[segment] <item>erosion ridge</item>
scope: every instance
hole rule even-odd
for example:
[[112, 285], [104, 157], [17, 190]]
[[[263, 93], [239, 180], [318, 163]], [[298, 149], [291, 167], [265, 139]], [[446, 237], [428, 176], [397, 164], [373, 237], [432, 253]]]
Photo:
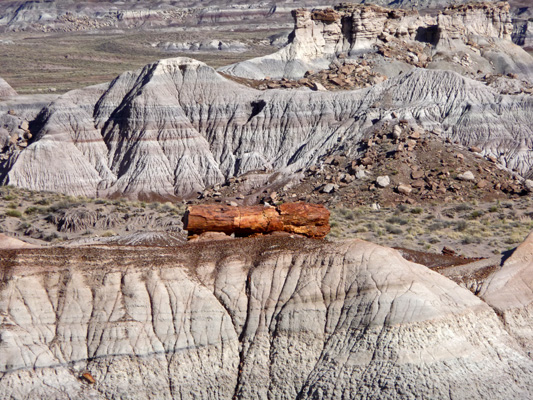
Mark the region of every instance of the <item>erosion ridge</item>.
[[[171, 398], [205, 397], [215, 394], [219, 398], [285, 397], [290, 398], [338, 398], [341, 393], [356, 392], [364, 396], [451, 398], [530, 398], [533, 364], [488, 304], [446, 278], [422, 266], [406, 261], [396, 251], [358, 240], [335, 244], [305, 239], [257, 238], [183, 245], [175, 249], [127, 250], [92, 248], [0, 251], [3, 277], [0, 292], [2, 323], [0, 394], [5, 397], [88, 398], [113, 398], [117, 396]], [[88, 371], [96, 382], [92, 386], [77, 378]], [[144, 268], [148, 259], [152, 268]]]
[[530, 155], [532, 96], [502, 95], [482, 84], [449, 71], [416, 69], [367, 89], [333, 93], [323, 92], [274, 90], [260, 91], [245, 87], [222, 77], [205, 64], [191, 59], [175, 58], [153, 63], [138, 71], [123, 73], [112, 82], [66, 93], [42, 110], [28, 146], [4, 148], [5, 161], [0, 164], [0, 179], [2, 183], [38, 190], [56, 191], [77, 195], [109, 197], [124, 195], [135, 198], [170, 198], [189, 196], [204, 188], [249, 171], [260, 169], [291, 174], [314, 163], [334, 147], [339, 153], [354, 152], [341, 144], [356, 146], [377, 121], [404, 119], [427, 130], [442, 129], [441, 138], [449, 137], [460, 144], [481, 146], [484, 154], [494, 156], [506, 167], [528, 176], [533, 162]]

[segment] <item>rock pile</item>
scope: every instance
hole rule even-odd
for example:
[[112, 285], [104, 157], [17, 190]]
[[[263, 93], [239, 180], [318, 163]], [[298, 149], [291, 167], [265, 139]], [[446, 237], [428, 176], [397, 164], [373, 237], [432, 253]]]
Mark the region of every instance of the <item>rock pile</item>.
[[331, 91], [340, 90], [349, 90], [367, 87], [386, 81], [387, 77], [377, 72], [372, 71], [372, 65], [365, 60], [358, 62], [354, 60], [341, 59], [331, 64], [328, 69], [315, 72], [311, 70], [306, 72], [303, 79], [295, 80], [290, 80], [285, 78], [277, 80], [275, 79], [266, 79], [261, 81], [246, 79], [240, 81], [249, 86], [257, 88], [261, 90], [270, 89], [307, 87], [313, 90], [327, 90]]

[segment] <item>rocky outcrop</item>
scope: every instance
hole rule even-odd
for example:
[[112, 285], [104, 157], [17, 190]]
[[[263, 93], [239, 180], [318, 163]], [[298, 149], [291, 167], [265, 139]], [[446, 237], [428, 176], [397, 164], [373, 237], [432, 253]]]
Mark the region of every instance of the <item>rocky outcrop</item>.
[[[430, 68], [449, 69], [471, 76], [481, 73], [514, 73], [527, 80], [533, 79], [531, 68], [531, 57], [524, 51], [510, 42], [513, 28], [509, 4], [504, 2], [488, 2], [448, 7], [436, 17], [421, 16], [415, 11], [394, 10], [373, 5], [340, 4], [333, 9], [311, 11], [303, 9], [294, 11], [295, 27], [288, 45], [276, 53], [220, 68], [223, 73], [252, 79], [275, 78], [301, 79], [307, 71], [327, 69], [331, 62], [341, 55], [355, 59], [374, 59], [378, 71], [392, 77], [410, 66], [426, 66], [426, 61], [433, 61]], [[413, 53], [413, 48], [432, 45], [426, 49], [416, 49]], [[374, 55], [374, 48], [378, 49], [379, 58]], [[466, 57], [466, 61], [459, 58]]]
[[184, 227], [188, 232], [189, 236], [201, 234], [207, 232], [222, 232], [239, 236], [247, 236], [255, 234], [262, 234], [276, 232], [294, 233], [313, 238], [323, 238], [330, 232], [329, 219], [329, 212], [323, 205], [304, 203], [285, 203], [278, 206], [246, 206], [242, 207], [218, 205], [204, 205], [190, 206], [183, 219]]
[[242, 52], [248, 50], [248, 46], [244, 43], [239, 41], [222, 41], [214, 39], [197, 42], [162, 42], [152, 45], [168, 52], [210, 52], [214, 51], [233, 52]]
[[376, 122], [400, 119], [428, 130], [439, 128], [440, 136], [468, 146], [479, 145], [485, 155], [496, 157], [504, 165], [527, 175], [533, 165], [531, 154], [533, 99], [529, 96], [504, 96], [480, 83], [447, 71], [417, 69], [367, 89], [331, 93], [325, 92], [271, 90], [264, 92], [244, 87], [221, 76], [205, 64], [187, 58], [176, 58], [153, 63], [138, 71], [125, 73], [109, 83], [67, 93], [42, 110], [27, 148], [15, 150], [0, 166], [0, 182], [37, 190], [57, 191], [70, 194], [107, 197], [122, 195], [142, 199], [158, 199], [194, 195], [205, 188], [254, 170], [279, 172], [278, 177], [295, 176], [295, 172], [314, 164], [325, 154], [342, 154], [355, 160], [359, 156], [358, 144], [375, 129]]
[[0, 397], [5, 398], [140, 398], [176, 399], [203, 398], [234, 399], [267, 398], [334, 399], [355, 395], [367, 398], [433, 398], [527, 399], [531, 397], [533, 363], [490, 307], [467, 290], [423, 266], [406, 261], [395, 251], [358, 240], [335, 244], [296, 238], [258, 238], [185, 245], [174, 249], [53, 249], [0, 252], [2, 283], [0, 287]]
[[506, 2], [471, 3], [447, 7], [437, 18], [437, 22], [439, 37], [439, 41], [445, 38], [466, 40], [470, 35], [496, 38], [501, 39], [510, 40], [513, 29], [512, 21], [509, 13], [510, 9], [510, 4]]
[[533, 20], [524, 20], [520, 19], [514, 21], [513, 41], [518, 45], [529, 51], [533, 51]]

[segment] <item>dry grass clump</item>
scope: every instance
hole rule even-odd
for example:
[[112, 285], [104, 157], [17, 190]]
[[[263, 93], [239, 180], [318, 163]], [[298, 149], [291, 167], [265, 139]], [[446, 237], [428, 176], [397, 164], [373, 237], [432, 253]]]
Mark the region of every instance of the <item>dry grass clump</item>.
[[402, 204], [395, 207], [383, 207], [377, 210], [364, 206], [352, 209], [340, 207], [331, 210], [332, 231], [329, 236], [332, 240], [346, 238], [359, 238], [387, 246], [402, 247], [423, 251], [440, 252], [444, 246], [451, 248], [466, 256], [489, 256], [494, 253], [499, 253], [515, 247], [533, 230], [533, 200], [527, 196], [512, 202], [505, 202], [446, 204], [426, 204], [422, 206], [409, 206]]
[[100, 236], [108, 237], [141, 231], [156, 230], [180, 233], [182, 229], [181, 219], [185, 209], [185, 205], [181, 203], [161, 203], [157, 202], [147, 203], [120, 199], [112, 200], [70, 196], [54, 193], [32, 191], [3, 185], [0, 189], [0, 231], [29, 242], [39, 244], [54, 243], [83, 237]]

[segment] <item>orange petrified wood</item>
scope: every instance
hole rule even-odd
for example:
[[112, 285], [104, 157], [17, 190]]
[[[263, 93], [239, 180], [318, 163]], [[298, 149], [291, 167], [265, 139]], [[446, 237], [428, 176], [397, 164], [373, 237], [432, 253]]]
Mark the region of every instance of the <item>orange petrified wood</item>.
[[275, 207], [253, 206], [245, 206], [237, 207], [222, 205], [204, 205], [190, 206], [183, 219], [184, 227], [190, 236], [207, 232], [223, 232], [227, 234], [235, 233], [236, 236], [247, 236], [258, 233], [262, 234], [280, 231], [298, 234], [314, 238], [323, 238], [330, 231], [329, 220], [330, 212], [322, 205], [297, 202], [299, 203], [286, 203]]

